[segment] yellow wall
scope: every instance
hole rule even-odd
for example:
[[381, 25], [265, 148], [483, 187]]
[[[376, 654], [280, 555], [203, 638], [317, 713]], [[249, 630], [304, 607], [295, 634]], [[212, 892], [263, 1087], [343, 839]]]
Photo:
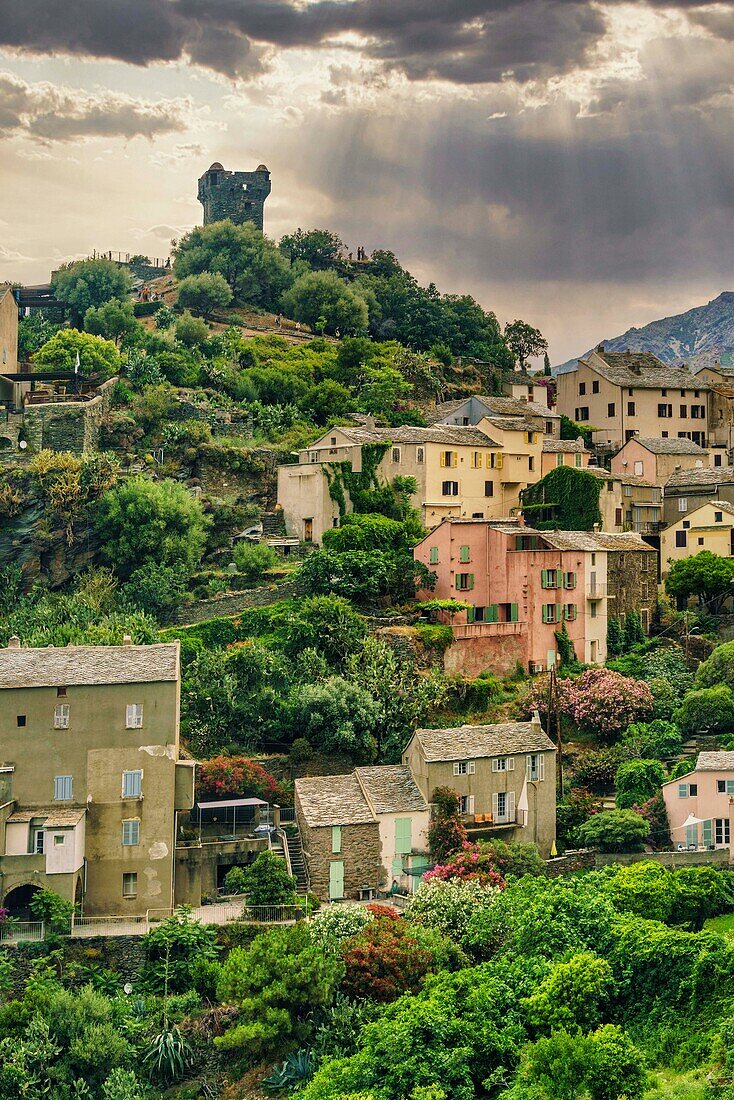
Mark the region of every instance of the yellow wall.
[[[723, 557], [732, 557], [732, 532], [734, 528], [734, 515], [713, 503], [707, 503], [684, 516], [664, 531], [661, 537], [661, 555], [662, 575], [666, 575], [670, 568], [669, 561], [674, 562], [707, 550]], [[676, 532], [686, 532], [686, 546], [676, 546]], [[721, 521], [716, 520], [716, 514], [721, 515]], [[684, 522], [690, 526], [684, 528]]]

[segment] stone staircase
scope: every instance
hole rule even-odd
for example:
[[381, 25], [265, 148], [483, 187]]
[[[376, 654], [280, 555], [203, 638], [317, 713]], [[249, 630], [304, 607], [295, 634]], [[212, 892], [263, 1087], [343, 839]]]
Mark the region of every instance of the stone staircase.
[[292, 874], [296, 878], [298, 895], [305, 895], [308, 891], [309, 885], [308, 874], [300, 834], [297, 828], [291, 826], [286, 829], [285, 833]]
[[261, 520], [264, 538], [271, 537], [284, 537], [286, 533], [283, 509], [274, 511], [261, 513]]
[[720, 743], [718, 737], [702, 734], [700, 734], [685, 741], [683, 745], [679, 760], [690, 760], [693, 764], [699, 752], [716, 751], [720, 749]]

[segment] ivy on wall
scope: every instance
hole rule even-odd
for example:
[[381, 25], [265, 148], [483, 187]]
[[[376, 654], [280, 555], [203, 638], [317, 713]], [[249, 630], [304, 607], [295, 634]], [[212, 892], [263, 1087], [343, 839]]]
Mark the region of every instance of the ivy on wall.
[[346, 515], [347, 509], [346, 497], [348, 493], [355, 513], [379, 513], [394, 518], [397, 510], [395, 492], [387, 483], [380, 483], [376, 471], [391, 443], [370, 443], [362, 445], [362, 470], [358, 472], [353, 471], [351, 461], [346, 461], [324, 464], [322, 468], [329, 485], [329, 494], [338, 506], [341, 520]]
[[595, 524], [601, 524], [602, 520], [599, 501], [602, 484], [593, 474], [568, 466], [561, 466], [552, 470], [542, 479], [522, 492], [522, 511], [527, 523], [538, 529], [591, 530]]

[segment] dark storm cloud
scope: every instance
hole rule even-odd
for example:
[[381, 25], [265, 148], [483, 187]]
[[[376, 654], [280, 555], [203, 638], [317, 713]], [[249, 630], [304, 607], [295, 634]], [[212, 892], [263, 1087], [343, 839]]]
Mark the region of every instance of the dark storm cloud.
[[54, 87], [46, 83], [30, 84], [9, 73], [0, 73], [0, 135], [25, 134], [43, 142], [68, 140], [87, 137], [114, 137], [131, 138], [139, 135], [149, 138], [166, 133], [183, 131], [187, 125], [186, 104], [174, 101], [164, 101], [150, 104], [128, 97], [109, 93], [91, 94]]
[[[0, 45], [41, 54], [56, 53], [115, 59], [139, 65], [189, 58], [197, 64], [232, 77], [248, 78], [260, 74], [265, 68], [263, 48], [326, 47], [344, 35], [358, 35], [362, 42], [349, 47], [413, 79], [441, 79], [460, 84], [494, 83], [510, 72], [522, 81], [568, 71], [583, 62], [606, 28], [602, 9], [583, 0], [381, 0], [320, 0], [304, 5], [285, 0], [64, 0], [0, 0]], [[716, 19], [731, 11], [730, 3], [701, 4], [687, 0], [650, 0], [650, 7], [682, 9], [717, 34]]]

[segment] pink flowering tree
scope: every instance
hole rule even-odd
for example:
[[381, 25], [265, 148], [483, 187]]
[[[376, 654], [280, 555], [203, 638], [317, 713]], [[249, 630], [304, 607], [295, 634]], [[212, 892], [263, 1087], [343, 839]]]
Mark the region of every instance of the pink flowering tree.
[[497, 869], [493, 852], [489, 847], [483, 851], [479, 844], [465, 841], [460, 849], [452, 854], [444, 863], [438, 864], [423, 876], [424, 881], [435, 879], [446, 881], [457, 879], [464, 881], [477, 881], [485, 885], [503, 889], [506, 881]]
[[605, 668], [594, 668], [586, 671], [564, 690], [564, 708], [581, 730], [594, 734], [601, 740], [611, 742], [620, 737], [630, 724], [645, 720], [652, 715], [654, 700], [648, 684]]

